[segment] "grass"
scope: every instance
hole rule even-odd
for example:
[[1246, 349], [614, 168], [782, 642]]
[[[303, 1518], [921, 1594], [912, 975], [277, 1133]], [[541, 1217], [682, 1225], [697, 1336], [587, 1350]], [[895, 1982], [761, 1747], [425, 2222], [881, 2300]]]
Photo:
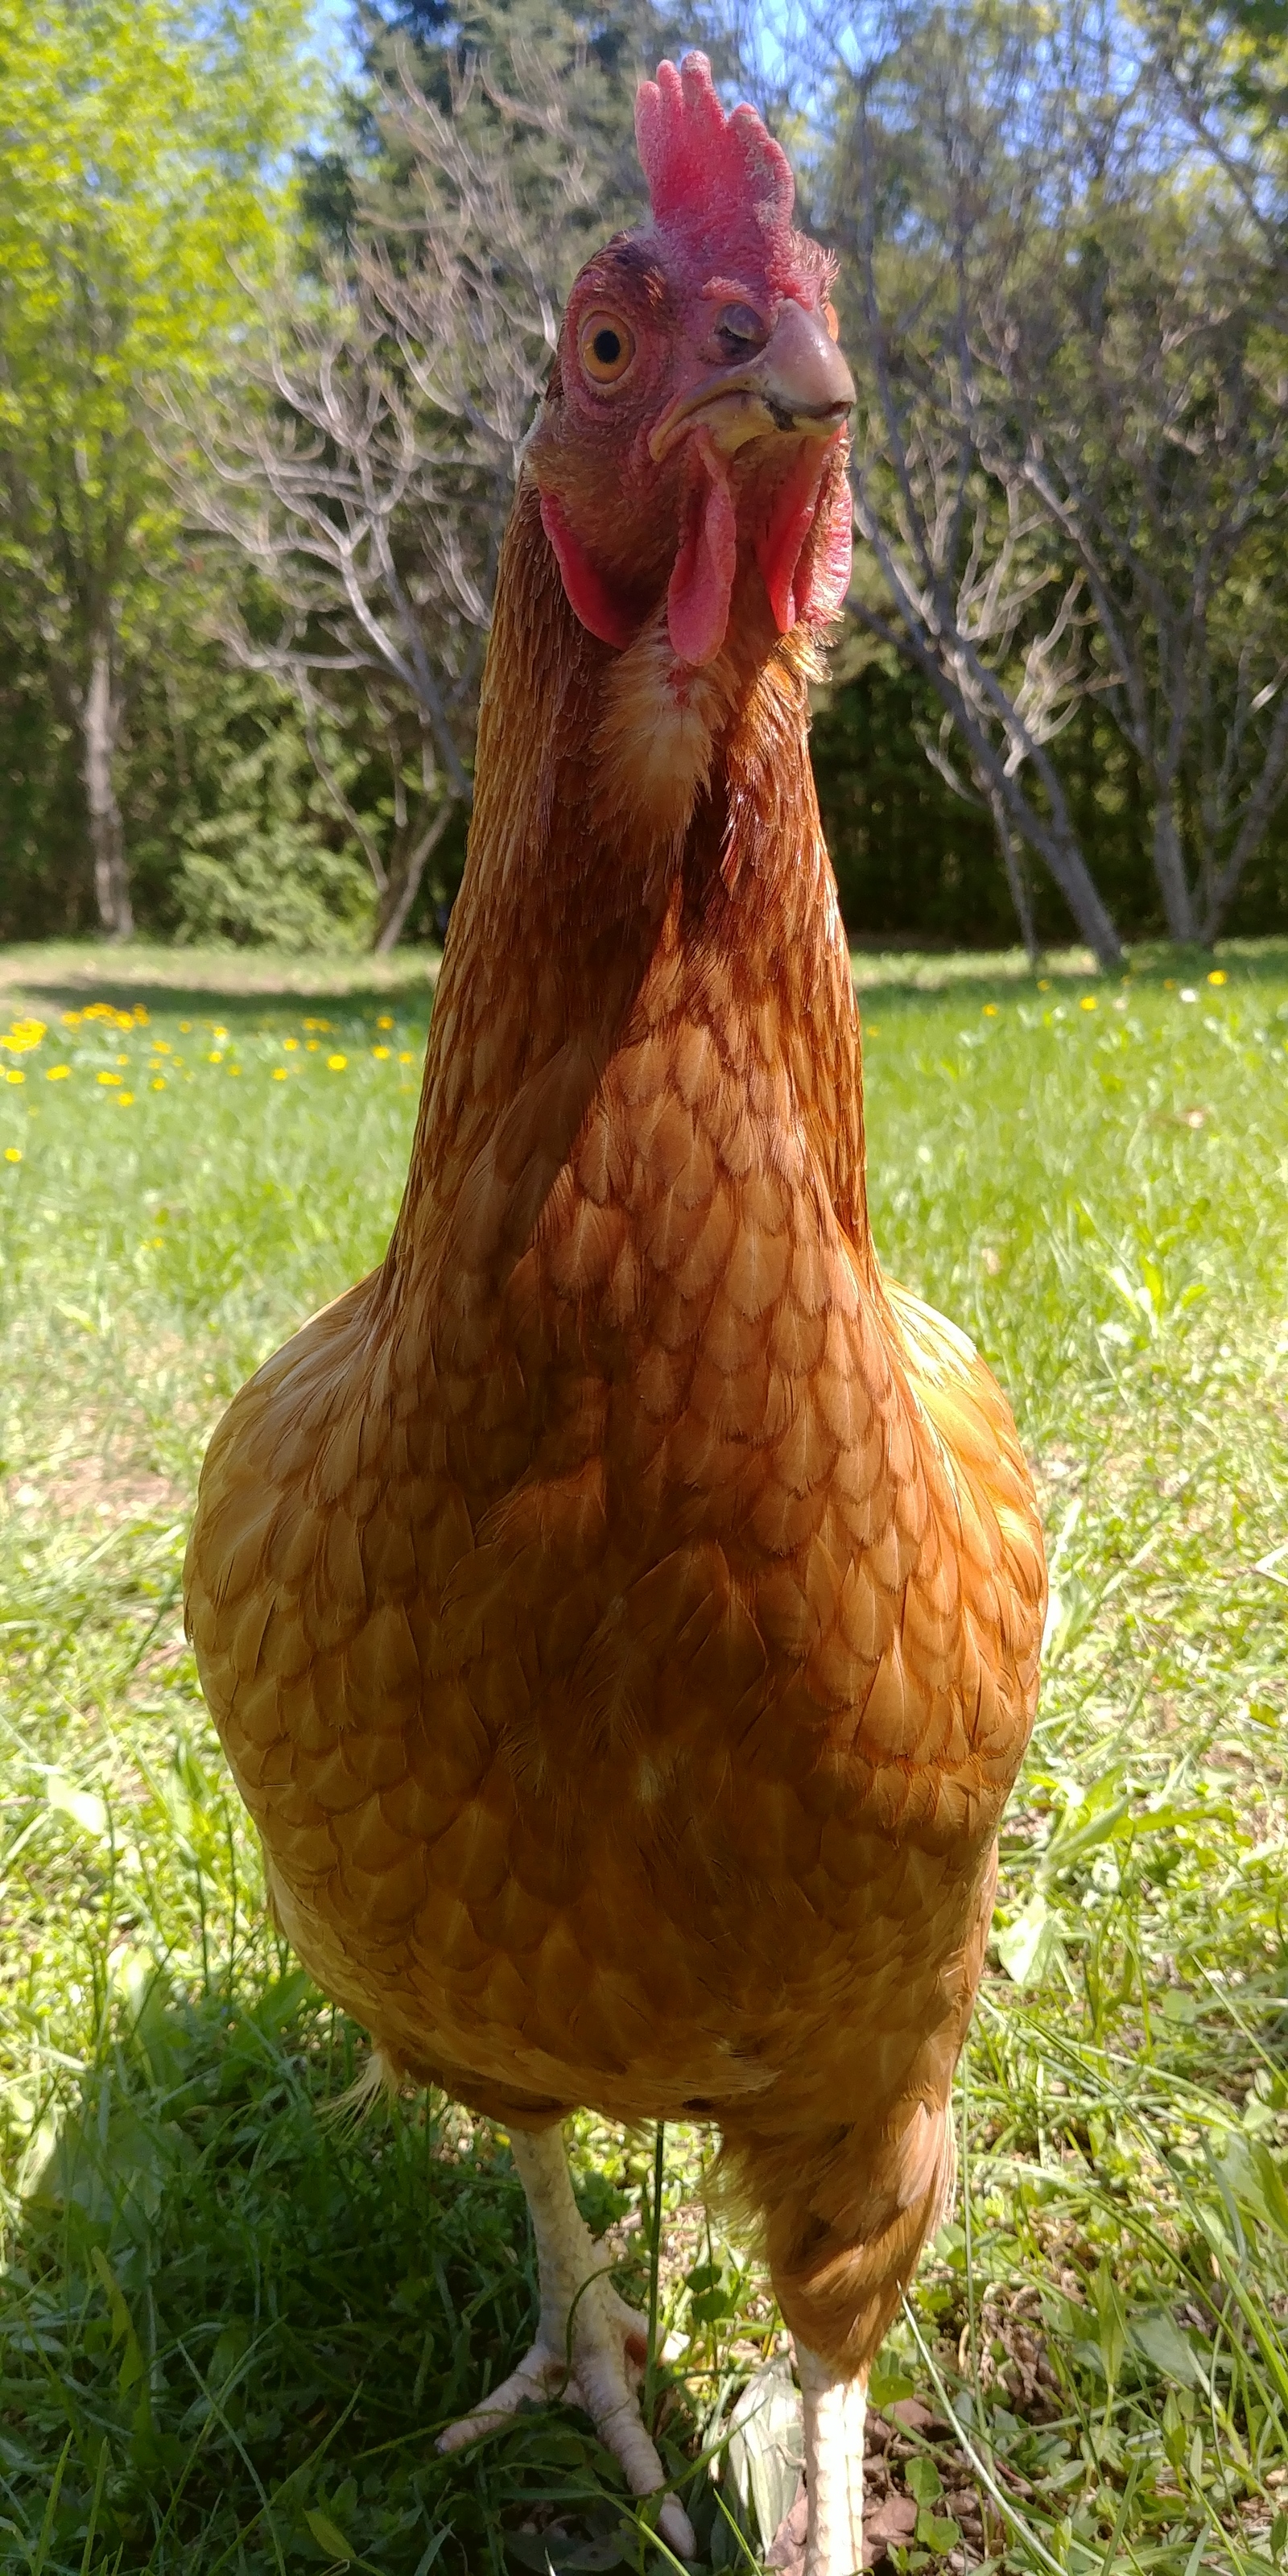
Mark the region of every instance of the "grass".
[[[361, 2062], [361, 2038], [329, 2010], [265, 1923], [258, 1852], [227, 1783], [180, 1632], [184, 1524], [203, 1443], [227, 1396], [296, 1322], [379, 1255], [402, 1187], [430, 994], [422, 961], [383, 981], [361, 965], [235, 960], [62, 950], [11, 954], [0, 1040], [0, 1658], [4, 2262], [0, 2296], [0, 2568], [47, 2576], [362, 2568], [394, 2576], [666, 2565], [582, 2419], [545, 2411], [448, 2463], [431, 2432], [505, 2370], [531, 2330], [533, 2283], [521, 2201], [501, 2138], [442, 2102], [407, 2101], [348, 2131], [316, 2116]], [[1010, 960], [864, 959], [872, 1206], [887, 1265], [971, 1329], [1010, 1386], [1047, 1509], [1057, 1592], [1037, 1735], [1006, 1829], [996, 1940], [959, 2090], [964, 2191], [877, 2366], [872, 2545], [895, 2573], [983, 2564], [1091, 2576], [1269, 2569], [1288, 2544], [1288, 1962], [1283, 1755], [1288, 1563], [1288, 951], [1233, 947], [1217, 965], [1145, 957], [1123, 987], [1091, 980], [1075, 955], [1041, 989]], [[659, 2430], [711, 2565], [749, 2569], [793, 2489], [765, 2429], [790, 2413], [775, 2318], [753, 2258], [701, 2206], [701, 2136], [667, 2132], [661, 2212]], [[574, 2149], [585, 2207], [648, 2304], [653, 2144], [580, 2123]]]

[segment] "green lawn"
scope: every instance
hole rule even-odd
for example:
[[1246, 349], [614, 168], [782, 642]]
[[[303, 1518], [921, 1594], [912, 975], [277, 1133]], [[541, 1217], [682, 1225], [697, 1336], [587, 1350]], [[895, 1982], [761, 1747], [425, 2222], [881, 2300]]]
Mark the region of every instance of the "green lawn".
[[[361, 2061], [361, 2038], [331, 2013], [264, 1924], [259, 1861], [203, 1711], [179, 1624], [184, 1531], [202, 1445], [227, 1396], [295, 1323], [379, 1256], [400, 1194], [432, 988], [421, 958], [380, 967], [60, 949], [0, 957], [0, 1724], [3, 1728], [3, 2281], [0, 2287], [0, 2568], [98, 2576], [359, 2566], [389, 2576], [665, 2566], [581, 2419], [543, 2412], [449, 2464], [430, 2435], [511, 2363], [534, 2314], [522, 2201], [498, 2136], [441, 2102], [409, 2101], [353, 2130], [316, 2117]], [[1288, 2554], [1288, 1941], [1283, 1753], [1288, 1593], [1288, 948], [1230, 948], [1216, 969], [1144, 957], [1126, 985], [1094, 981], [1066, 957], [1040, 989], [1017, 960], [856, 960], [866, 1016], [873, 1218], [887, 1265], [973, 1332], [1010, 1388], [1047, 1509], [1057, 1594], [1038, 1732], [1007, 1827], [998, 1935], [960, 2087], [965, 2194], [881, 2360], [872, 2493], [894, 2569], [1006, 2563], [1082, 2575], [1265, 2568]], [[677, 2471], [720, 2442], [742, 2380], [774, 2366], [778, 2327], [754, 2264], [700, 2204], [701, 2135], [666, 2133], [659, 2430]], [[647, 2297], [652, 2145], [584, 2125], [576, 2140], [587, 2210]], [[753, 2568], [772, 2466], [754, 2428], [688, 2489], [709, 2564]]]

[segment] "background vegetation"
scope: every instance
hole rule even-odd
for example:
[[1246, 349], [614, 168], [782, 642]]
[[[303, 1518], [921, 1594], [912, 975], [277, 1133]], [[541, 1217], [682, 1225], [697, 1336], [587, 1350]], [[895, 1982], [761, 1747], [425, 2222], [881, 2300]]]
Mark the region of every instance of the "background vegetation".
[[638, 71], [696, 37], [788, 136], [808, 220], [840, 249], [844, 331], [856, 365], [857, 580], [815, 724], [816, 771], [848, 920], [857, 938], [988, 944], [1016, 927], [1034, 952], [1076, 927], [1107, 964], [1124, 936], [1273, 930], [1288, 908], [1288, 553], [1283, 544], [1288, 335], [1282, 0], [1190, 8], [882, 0], [858, 18], [815, 0], [773, 13], [614, 0], [583, 17], [555, 0], [473, 0], [465, 11], [362, 0], [338, 62], [311, 52], [303, 0], [209, 9], [195, 0], [52, 0], [34, 29], [14, 0], [0, 7], [0, 562], [0, 940], [83, 933], [360, 946], [434, 937], [463, 864], [477, 692], [500, 529], [567, 284], [592, 240], [642, 211], [629, 127]]

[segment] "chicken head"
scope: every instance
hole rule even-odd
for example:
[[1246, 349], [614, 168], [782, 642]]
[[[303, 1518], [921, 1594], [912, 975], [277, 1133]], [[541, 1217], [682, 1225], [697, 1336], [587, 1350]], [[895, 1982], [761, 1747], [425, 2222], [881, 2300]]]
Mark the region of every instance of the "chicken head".
[[615, 238], [582, 269], [570, 297], [547, 397], [527, 453], [568, 600], [584, 627], [613, 648], [629, 645], [665, 602], [666, 631], [679, 672], [705, 667], [724, 647], [733, 615], [750, 648], [802, 619], [818, 625], [833, 616], [849, 585], [852, 515], [845, 470], [852, 377], [837, 343], [829, 255], [792, 228], [793, 180], [785, 156], [749, 106], [723, 112], [705, 58], [696, 52], [640, 88], [635, 123], [654, 216], [650, 229]]

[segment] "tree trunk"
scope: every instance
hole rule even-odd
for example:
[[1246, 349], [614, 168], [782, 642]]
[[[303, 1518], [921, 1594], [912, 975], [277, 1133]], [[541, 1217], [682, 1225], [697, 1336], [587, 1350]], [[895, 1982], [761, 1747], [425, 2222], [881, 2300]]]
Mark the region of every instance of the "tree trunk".
[[984, 779], [985, 793], [992, 813], [1008, 883], [1022, 938], [1030, 964], [1036, 972], [1042, 961], [1042, 952], [1037, 938], [1032, 905], [1024, 868], [1023, 847], [1014, 833], [1002, 799], [992, 782]]
[[421, 832], [400, 863], [391, 860], [385, 887], [378, 896], [376, 934], [373, 945], [375, 954], [388, 953], [397, 945], [418, 893], [426, 863], [441, 838], [458, 800], [449, 794], [438, 809], [429, 825]]
[[133, 937], [134, 923], [124, 851], [123, 825], [113, 779], [113, 765], [122, 708], [113, 688], [110, 639], [106, 633], [94, 637], [89, 684], [81, 706], [82, 760], [99, 927], [107, 937], [120, 941]]
[[1177, 820], [1173, 790], [1160, 787], [1154, 825], [1154, 870], [1162, 898], [1170, 938], [1179, 944], [1192, 945], [1198, 943], [1199, 931], [1191, 892], [1186, 875]]

